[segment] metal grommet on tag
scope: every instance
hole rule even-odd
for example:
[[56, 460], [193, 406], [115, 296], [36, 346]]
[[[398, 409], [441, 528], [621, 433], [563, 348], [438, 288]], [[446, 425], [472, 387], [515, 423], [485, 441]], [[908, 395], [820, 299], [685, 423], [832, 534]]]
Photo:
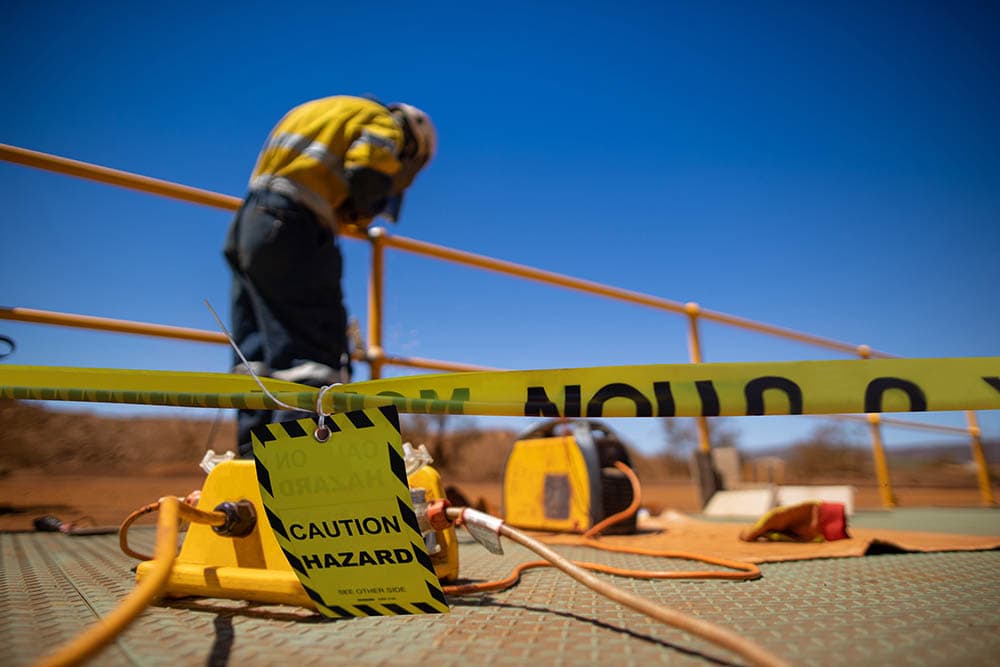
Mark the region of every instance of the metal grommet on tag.
[[329, 415], [323, 411], [322, 403], [324, 394], [330, 389], [340, 383], [336, 383], [333, 385], [325, 385], [321, 387], [317, 397], [316, 412], [318, 416], [317, 427], [313, 434], [316, 441], [320, 443], [324, 443], [328, 441], [331, 436], [332, 431], [326, 426], [325, 421]]

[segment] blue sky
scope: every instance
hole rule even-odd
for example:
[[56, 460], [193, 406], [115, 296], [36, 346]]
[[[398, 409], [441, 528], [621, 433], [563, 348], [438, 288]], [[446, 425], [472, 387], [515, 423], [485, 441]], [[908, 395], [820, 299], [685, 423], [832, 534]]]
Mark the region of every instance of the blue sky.
[[[372, 94], [421, 106], [433, 116], [440, 133], [440, 153], [411, 189], [396, 233], [826, 337], [912, 357], [1000, 355], [1000, 50], [994, 32], [1000, 12], [993, 3], [865, 3], [824, 6], [808, 3], [512, 3], [494, 8], [465, 2], [386, 6], [364, 3], [43, 3], [14, 1], [6, 6], [0, 41], [0, 142], [240, 196], [263, 139], [283, 112], [302, 101], [331, 94]], [[214, 330], [206, 299], [227, 319], [229, 276], [220, 252], [230, 213], [1, 163], [0, 304]], [[687, 362], [684, 320], [679, 316], [398, 253], [388, 254], [386, 344], [388, 352], [510, 368]], [[229, 367], [224, 347], [0, 321], [0, 331], [19, 344], [10, 363], [219, 371]], [[841, 358], [842, 354], [705, 323], [703, 349], [706, 362]], [[816, 419], [748, 418], [737, 423], [743, 445], [752, 449], [790, 441], [816, 428]], [[368, 248], [345, 239], [347, 307], [364, 323]], [[663, 441], [659, 424], [644, 419], [614, 421], [639, 449], [652, 449]], [[939, 437], [892, 429], [888, 446]], [[1000, 414], [979, 413], [985, 436], [1000, 437]], [[924, 421], [961, 426], [962, 415], [929, 415]]]

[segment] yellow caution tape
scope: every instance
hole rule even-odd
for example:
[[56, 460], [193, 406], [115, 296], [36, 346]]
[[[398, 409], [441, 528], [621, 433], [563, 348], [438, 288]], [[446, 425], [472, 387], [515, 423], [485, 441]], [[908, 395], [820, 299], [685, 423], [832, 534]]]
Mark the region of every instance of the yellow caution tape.
[[651, 365], [526, 371], [461, 373], [386, 379], [348, 385], [342, 391], [363, 393], [346, 404], [353, 409], [371, 404], [371, 394], [391, 398], [400, 412], [439, 412], [540, 417], [630, 417], [719, 416], [928, 411], [1000, 408], [1000, 357], [979, 358], [912, 359]]
[[[118, 403], [191, 407], [204, 407], [272, 409], [278, 406], [262, 392], [253, 378], [247, 375], [193, 372], [0, 365], [0, 398]], [[296, 383], [262, 377], [263, 384], [274, 394], [280, 393], [287, 398], [290, 393], [302, 394], [302, 409], [315, 410], [318, 389]]]
[[[822, 414], [1000, 409], [1000, 357], [905, 359], [649, 365], [540, 370], [474, 372], [400, 377], [347, 384], [328, 391], [323, 395], [323, 411], [336, 412], [392, 405], [400, 412], [540, 417], [640, 417]], [[0, 398], [117, 402], [206, 407], [273, 409], [276, 405], [249, 377], [222, 374], [10, 366], [0, 366]], [[284, 403], [315, 412], [318, 390], [298, 384], [267, 379], [264, 384]]]

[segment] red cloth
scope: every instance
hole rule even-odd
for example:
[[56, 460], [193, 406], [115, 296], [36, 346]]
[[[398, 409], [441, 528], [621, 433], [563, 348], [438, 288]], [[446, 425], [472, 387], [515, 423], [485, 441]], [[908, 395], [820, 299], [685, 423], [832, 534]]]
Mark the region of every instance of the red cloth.
[[821, 502], [819, 506], [818, 521], [824, 537], [828, 541], [843, 539], [849, 538], [846, 528], [847, 523], [845, 506], [843, 503], [829, 502]]

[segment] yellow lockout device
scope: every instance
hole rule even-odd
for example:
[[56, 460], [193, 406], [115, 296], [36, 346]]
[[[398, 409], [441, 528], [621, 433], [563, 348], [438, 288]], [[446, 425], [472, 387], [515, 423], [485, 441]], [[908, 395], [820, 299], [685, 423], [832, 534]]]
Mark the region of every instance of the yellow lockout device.
[[[454, 526], [442, 531], [438, 530], [430, 532], [425, 538], [432, 564], [439, 579], [448, 582], [454, 581], [458, 578], [459, 566], [459, 559], [457, 535]], [[418, 493], [423, 490], [425, 494], [425, 502], [429, 504], [436, 500], [446, 499], [445, 493], [439, 473], [433, 467], [426, 465], [407, 477], [411, 491]]]
[[[613, 465], [617, 460], [631, 467], [629, 456], [622, 442], [606, 425], [593, 420], [577, 419], [546, 422], [521, 436], [514, 446], [505, 466], [503, 485], [504, 521], [512, 526], [536, 530], [582, 533], [607, 517], [626, 509], [634, 499], [630, 480]], [[605, 533], [635, 533], [635, 515], [608, 528]]]
[[[248, 600], [264, 603], [287, 604], [315, 608], [315, 603], [305, 592], [278, 543], [264, 511], [254, 463], [251, 459], [221, 462], [212, 469], [205, 481], [197, 507], [202, 510], [211, 511], [224, 502], [250, 501], [256, 510], [257, 522], [251, 533], [244, 537], [227, 537], [218, 535], [210, 525], [195, 523], [190, 524], [163, 595], [170, 597], [196, 596]], [[459, 571], [457, 537], [453, 527], [443, 531], [432, 531], [424, 536], [437, 578], [446, 581], [456, 580]], [[439, 474], [428, 465], [408, 477], [411, 488], [423, 489], [428, 502], [445, 497]], [[152, 560], [138, 564], [136, 579], [140, 580], [155, 566]]]

